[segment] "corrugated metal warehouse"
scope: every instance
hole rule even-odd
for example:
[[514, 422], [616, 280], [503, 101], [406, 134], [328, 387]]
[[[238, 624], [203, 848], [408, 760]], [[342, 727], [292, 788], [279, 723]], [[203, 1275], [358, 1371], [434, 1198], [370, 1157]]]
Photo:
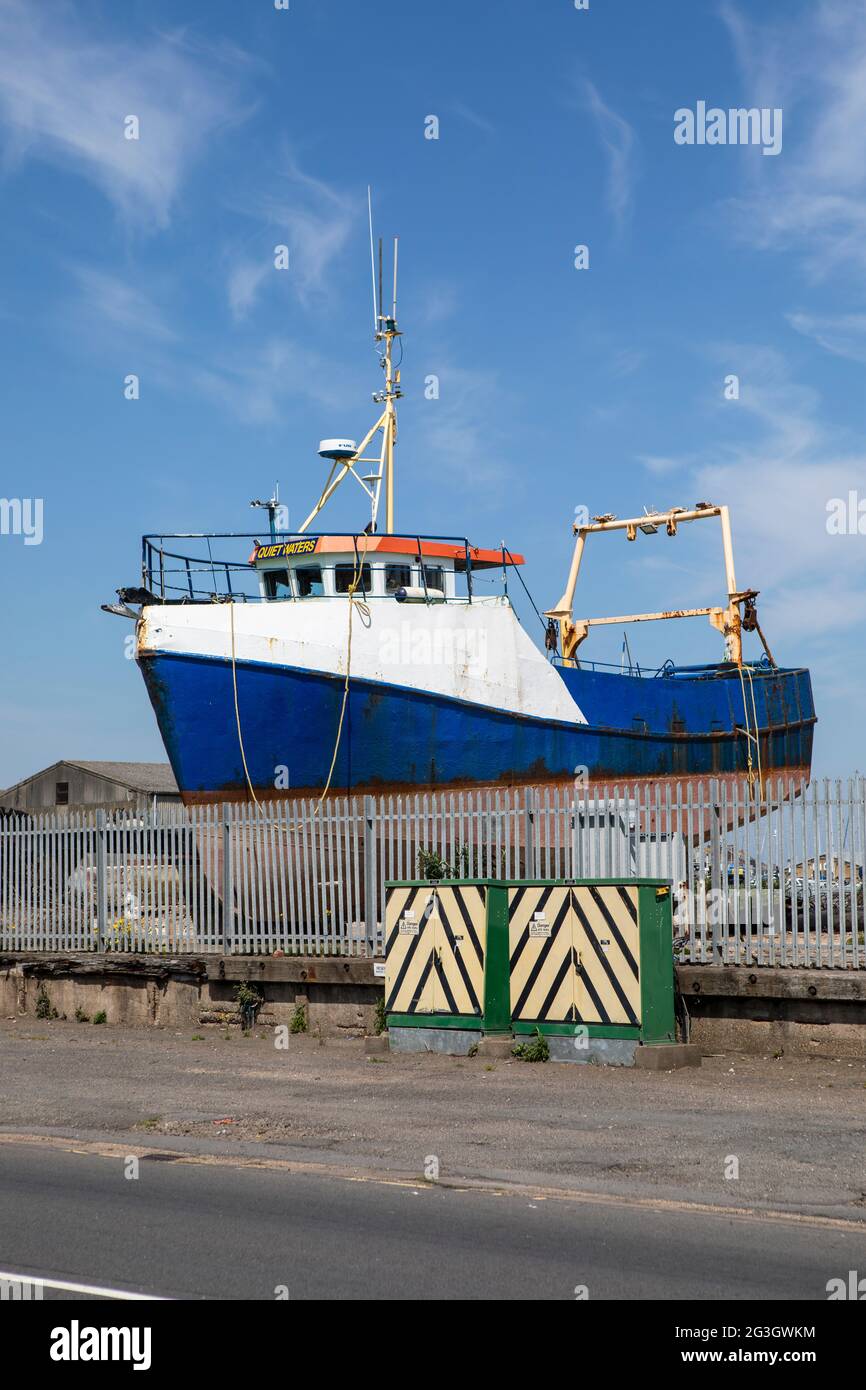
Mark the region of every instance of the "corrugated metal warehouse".
[[65, 808], [76, 809], [123, 806], [138, 809], [181, 802], [178, 788], [169, 763], [62, 760], [32, 775], [0, 793], [0, 808], [35, 813]]

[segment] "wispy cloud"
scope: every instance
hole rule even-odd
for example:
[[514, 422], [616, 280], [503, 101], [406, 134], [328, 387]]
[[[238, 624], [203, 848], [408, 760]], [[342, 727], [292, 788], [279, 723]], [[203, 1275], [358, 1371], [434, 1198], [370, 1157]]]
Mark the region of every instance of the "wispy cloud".
[[817, 316], [805, 313], [792, 313], [787, 315], [788, 321], [797, 332], [812, 339], [832, 354], [866, 364], [866, 314], [862, 313]]
[[764, 250], [786, 248], [802, 253], [804, 273], [817, 282], [842, 269], [866, 272], [866, 171], [860, 135], [866, 124], [866, 7], [843, 0], [825, 0], [774, 20], [752, 22], [738, 5], [726, 2], [721, 9], [753, 104], [784, 107], [786, 140], [783, 158], [748, 167], [753, 182], [732, 207], [740, 235]]
[[418, 454], [435, 461], [435, 470], [443, 470], [458, 480], [465, 491], [489, 491], [491, 483], [501, 484], [508, 475], [507, 442], [503, 431], [490, 423], [502, 417], [501, 394], [496, 374], [490, 371], [459, 366], [444, 361], [437, 368], [440, 394], [438, 399], [426, 401], [418, 408], [413, 421], [413, 433]]
[[629, 347], [624, 347], [615, 352], [610, 360], [608, 368], [609, 374], [618, 378], [629, 377], [639, 370], [646, 360], [647, 353], [643, 350]]
[[[0, 116], [7, 173], [22, 161], [34, 158], [76, 169], [101, 189], [128, 221], [153, 227], [166, 227], [188, 169], [219, 129], [242, 119], [247, 111], [239, 95], [237, 74], [250, 64], [237, 49], [195, 46], [184, 34], [152, 36], [132, 42], [112, 39], [88, 29], [68, 4], [33, 4], [26, 0], [0, 0]], [[124, 138], [124, 119], [131, 114], [139, 118], [139, 140]]]
[[[329, 420], [354, 400], [362, 411], [366, 395], [359, 373], [326, 359], [308, 344], [276, 332], [257, 342], [240, 344], [230, 338], [216, 344], [209, 336], [181, 324], [155, 298], [117, 275], [80, 265], [71, 267], [78, 290], [58, 312], [62, 341], [77, 345], [84, 341], [91, 355], [137, 373], [143, 382], [169, 393], [202, 397], [228, 415], [252, 425], [278, 424], [292, 404], [302, 400], [320, 407]], [[176, 286], [163, 278], [158, 281], [160, 299], [170, 307], [176, 297]]]
[[176, 340], [177, 334], [167, 321], [161, 309], [143, 292], [115, 275], [89, 266], [78, 265], [71, 268], [80, 289], [80, 296], [71, 309], [79, 325], [86, 320], [89, 324], [121, 331], [125, 340], [139, 341], [143, 338], [154, 341], [169, 342]]
[[682, 470], [683, 466], [683, 460], [666, 456], [641, 454], [637, 456], [639, 462], [654, 476], [661, 478]]
[[[276, 334], [250, 352], [232, 354], [225, 351], [203, 358], [200, 363], [181, 367], [180, 380], [247, 423], [258, 425], [275, 423], [282, 419], [287, 403], [304, 399], [322, 408], [329, 421], [337, 411], [345, 411], [347, 401], [356, 400], [361, 411], [365, 400], [351, 372], [339, 370], [304, 343]], [[315, 440], [310, 440], [311, 457]]]
[[227, 293], [230, 310], [235, 320], [242, 320], [253, 307], [263, 283], [273, 267], [273, 261], [263, 258], [258, 261], [243, 259], [232, 266], [229, 272], [227, 284]]
[[273, 246], [285, 244], [289, 250], [289, 282], [303, 303], [310, 303], [328, 292], [334, 263], [343, 252], [362, 208], [362, 202], [307, 174], [293, 157], [287, 156], [272, 185], [263, 193], [236, 197], [232, 204], [236, 211], [259, 222], [266, 228], [270, 239], [258, 257], [252, 259], [247, 252], [232, 261], [227, 278], [227, 293], [232, 311], [238, 319], [251, 311], [273, 265]]
[[593, 117], [607, 160], [607, 205], [619, 229], [625, 224], [632, 209], [635, 177], [634, 156], [635, 133], [629, 123], [605, 103], [594, 84], [587, 79], [580, 84], [582, 101]]
[[418, 294], [416, 304], [411, 315], [412, 320], [422, 327], [433, 327], [453, 317], [460, 307], [460, 294], [456, 284], [448, 281], [432, 282], [427, 281]]
[[489, 135], [495, 134], [495, 126], [485, 117], [476, 111], [466, 103], [462, 101], [453, 101], [450, 106], [453, 113], [477, 129]]
[[[773, 349], [728, 343], [718, 350], [719, 360], [736, 366], [742, 385], [738, 402], [719, 402], [716, 410], [726, 412], [728, 442], [719, 442], [708, 457], [643, 461], [659, 477], [677, 468], [693, 496], [731, 504], [739, 584], [762, 588], [763, 623], [772, 647], [775, 638], [803, 644], [806, 633], [813, 644], [830, 642], [866, 621], [866, 553], [860, 536], [832, 535], [827, 530], [828, 502], [860, 487], [866, 474], [866, 450], [821, 422], [819, 393], [792, 378], [783, 356]], [[718, 589], [716, 570], [707, 569], [702, 582]], [[797, 648], [788, 654], [794, 659], [805, 659]]]

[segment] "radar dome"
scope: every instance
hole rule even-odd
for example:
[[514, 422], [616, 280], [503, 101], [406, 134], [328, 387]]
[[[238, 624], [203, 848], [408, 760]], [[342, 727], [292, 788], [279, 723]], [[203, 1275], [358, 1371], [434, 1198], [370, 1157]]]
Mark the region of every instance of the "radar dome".
[[353, 457], [357, 450], [356, 442], [350, 439], [340, 438], [332, 438], [319, 441], [318, 451], [319, 457], [336, 461], [343, 460]]

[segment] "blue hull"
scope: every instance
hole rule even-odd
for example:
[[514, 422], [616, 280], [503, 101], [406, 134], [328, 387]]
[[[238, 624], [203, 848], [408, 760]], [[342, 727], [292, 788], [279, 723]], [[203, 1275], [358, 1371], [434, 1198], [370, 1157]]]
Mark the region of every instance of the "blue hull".
[[[742, 686], [734, 669], [713, 666], [699, 672], [644, 678], [562, 667], [559, 673], [589, 722], [575, 725], [518, 715], [407, 688], [352, 679], [331, 790], [337, 792], [409, 790], [572, 781], [578, 768], [586, 768], [592, 783], [742, 776], [748, 768]], [[343, 678], [275, 665], [237, 663], [238, 699], [246, 760], [253, 785], [264, 796], [321, 791], [331, 763], [343, 696]], [[183, 797], [187, 802], [229, 799], [247, 794], [239, 743], [230, 663], [219, 659], [160, 653], [141, 657], [140, 662], [162, 737]], [[808, 671], [763, 669], [753, 677], [763, 773], [808, 777], [815, 717]], [[748, 727], [755, 726], [748, 683]]]

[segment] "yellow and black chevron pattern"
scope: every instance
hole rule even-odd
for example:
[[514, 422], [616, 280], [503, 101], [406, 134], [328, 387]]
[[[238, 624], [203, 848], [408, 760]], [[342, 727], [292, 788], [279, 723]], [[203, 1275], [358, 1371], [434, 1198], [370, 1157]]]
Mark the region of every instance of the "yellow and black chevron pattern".
[[386, 941], [385, 1008], [387, 1013], [414, 1014], [438, 1013], [463, 1016], [481, 1015], [483, 1006], [486, 909], [483, 891], [476, 886], [426, 885], [422, 887], [395, 889], [389, 895], [386, 911]]
[[538, 885], [509, 889], [509, 940], [512, 1019], [520, 1021], [638, 1025], [640, 1020], [639, 939], [637, 889], [624, 886], [603, 887], [585, 886], [573, 888]]
[[509, 889], [509, 935], [511, 1014], [514, 1020], [574, 1021], [574, 988], [575, 960], [573, 948], [571, 888], [544, 886]]
[[578, 1020], [583, 1023], [638, 1024], [641, 1018], [639, 960], [638, 895], [637, 888], [618, 885], [602, 887], [578, 887], [572, 890], [575, 916], [575, 941], [578, 958], [576, 1001]]

